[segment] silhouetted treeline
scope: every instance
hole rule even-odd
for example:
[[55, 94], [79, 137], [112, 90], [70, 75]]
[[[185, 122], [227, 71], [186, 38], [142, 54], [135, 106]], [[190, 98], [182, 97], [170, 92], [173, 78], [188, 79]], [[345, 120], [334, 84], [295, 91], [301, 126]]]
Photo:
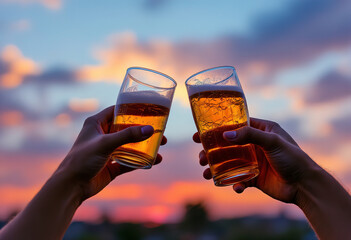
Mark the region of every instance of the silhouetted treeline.
[[[101, 223], [97, 224], [81, 222], [73, 222], [68, 229], [63, 240], [164, 240], [247, 240], [300, 240], [313, 240], [317, 239], [315, 235], [306, 220], [299, 220], [289, 218], [283, 214], [273, 217], [269, 217], [257, 215], [239, 218], [216, 220], [218, 221], [210, 221], [208, 217], [208, 212], [204, 204], [200, 202], [198, 203], [190, 203], [185, 205], [185, 214], [179, 223], [165, 224], [160, 225], [153, 223], [112, 223], [106, 214], [102, 218]], [[5, 222], [0, 222], [0, 227], [4, 226]]]

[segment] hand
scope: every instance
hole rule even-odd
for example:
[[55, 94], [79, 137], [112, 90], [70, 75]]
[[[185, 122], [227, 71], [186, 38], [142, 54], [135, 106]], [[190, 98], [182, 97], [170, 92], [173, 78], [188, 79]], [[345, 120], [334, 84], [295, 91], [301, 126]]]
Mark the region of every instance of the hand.
[[[150, 126], [138, 126], [130, 127], [121, 131], [109, 134], [108, 132], [113, 120], [114, 106], [105, 109], [99, 113], [86, 119], [82, 129], [78, 137], [70, 151], [58, 168], [55, 173], [61, 173], [66, 174], [72, 179], [73, 183], [77, 183], [80, 187], [81, 191], [82, 201], [96, 194], [112, 181], [115, 177], [124, 173], [134, 170], [133, 168], [127, 167], [114, 162], [109, 161], [109, 155], [118, 147], [127, 143], [143, 141], [148, 138], [154, 133], [154, 129]], [[155, 164], [161, 163], [162, 156], [158, 154], [155, 160]], [[167, 140], [164, 136], [160, 145], [166, 144]]]
[[[295, 203], [300, 181], [310, 168], [317, 166], [311, 158], [304, 152], [301, 149], [289, 134], [282, 129], [277, 123], [259, 119], [251, 118], [250, 121], [251, 126], [242, 128], [235, 131], [224, 132], [223, 136], [226, 140], [236, 145], [255, 144], [255, 147], [260, 173], [257, 177], [247, 182], [243, 182], [233, 185], [233, 189], [238, 193], [243, 192], [246, 187], [257, 187], [265, 193], [276, 199], [284, 202]], [[204, 150], [199, 153], [200, 164], [204, 166], [208, 163]], [[204, 172], [204, 178], [211, 179], [212, 177], [209, 167]], [[195, 142], [200, 143], [199, 133], [195, 133], [193, 139]]]

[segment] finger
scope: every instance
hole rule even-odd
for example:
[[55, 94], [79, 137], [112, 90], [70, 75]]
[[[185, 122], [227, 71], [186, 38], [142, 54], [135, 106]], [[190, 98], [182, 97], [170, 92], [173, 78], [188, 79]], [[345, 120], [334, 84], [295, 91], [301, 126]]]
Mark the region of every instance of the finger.
[[147, 126], [135, 126], [127, 128], [118, 132], [113, 133], [109, 134], [105, 134], [101, 135], [101, 139], [97, 144], [101, 152], [105, 154], [109, 154], [113, 152], [116, 148], [127, 143], [139, 142], [145, 140], [151, 136], [154, 132], [154, 128], [149, 125], [145, 125]]
[[114, 105], [109, 107], [108, 107], [96, 114], [90, 117], [99, 122], [102, 123], [110, 122], [113, 117], [114, 113]]
[[210, 169], [208, 168], [206, 169], [205, 169], [203, 173], [203, 177], [208, 180], [212, 179], [212, 175]]
[[201, 166], [206, 166], [208, 164], [208, 160], [207, 158], [204, 150], [202, 150], [199, 154], [199, 161]]
[[[107, 164], [107, 168], [109, 172], [111, 179], [111, 181], [121, 174], [129, 172], [135, 170], [134, 168], [128, 167], [120, 164], [115, 161], [109, 161]], [[158, 154], [155, 160], [154, 166], [155, 165], [159, 164], [162, 160], [162, 156], [159, 154]]]
[[193, 136], [193, 141], [197, 143], [201, 143], [200, 137], [198, 132], [196, 132]]
[[161, 145], [165, 145], [167, 142], [167, 138], [164, 136], [163, 135], [161, 142], [160, 146]]
[[109, 106], [111, 107], [106, 108], [98, 113], [94, 115], [87, 118], [84, 123], [83, 128], [88, 129], [89, 126], [92, 126], [93, 131], [95, 134], [96, 130], [100, 133], [105, 133], [109, 132], [109, 128], [110, 124], [113, 120], [114, 110], [114, 106]]
[[250, 126], [261, 130], [263, 131], [276, 133], [282, 137], [282, 138], [295, 145], [298, 146], [298, 145], [292, 137], [277, 123], [276, 122], [262, 119], [254, 118], [250, 118]]
[[134, 168], [128, 167], [120, 164], [115, 161], [108, 161], [107, 166], [106, 166], [108, 170], [110, 175], [111, 181], [117, 177], [118, 176], [124, 173], [130, 172], [130, 171], [134, 170]]
[[244, 183], [237, 183], [233, 185], [233, 190], [238, 193], [242, 193], [245, 189], [246, 187]]
[[157, 154], [157, 157], [156, 157], [154, 165], [161, 163], [162, 160], [162, 156], [159, 154]]
[[250, 126], [261, 130], [264, 131], [270, 131], [271, 129], [271, 127], [274, 122], [268, 120], [256, 118], [250, 117]]
[[273, 151], [281, 147], [283, 143], [283, 142], [279, 135], [275, 133], [267, 132], [255, 128], [249, 127], [244, 127], [234, 131], [228, 131], [223, 133], [223, 138], [232, 143], [237, 145], [254, 144], [261, 146], [265, 151]]

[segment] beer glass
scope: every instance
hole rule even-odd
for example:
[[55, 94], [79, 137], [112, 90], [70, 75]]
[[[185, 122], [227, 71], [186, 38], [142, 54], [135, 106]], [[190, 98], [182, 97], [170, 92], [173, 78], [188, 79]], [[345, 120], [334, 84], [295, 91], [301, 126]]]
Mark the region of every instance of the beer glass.
[[223, 138], [223, 132], [237, 129], [241, 127], [249, 125], [249, 115], [245, 97], [239, 81], [234, 67], [226, 66], [208, 69], [200, 72], [193, 75], [187, 79], [186, 84], [192, 111], [196, 126], [209, 163], [215, 186], [225, 186], [252, 179], [258, 175], [259, 171], [256, 157], [253, 145], [249, 144], [242, 146], [232, 145]]
[[123, 165], [134, 168], [142, 168], [146, 169], [151, 167], [154, 163], [163, 135], [168, 117], [175, 88], [177, 84], [172, 78], [162, 73], [149, 69], [136, 67], [128, 68], [118, 96], [114, 114], [114, 121], [112, 126], [110, 132], [120, 131], [131, 126], [146, 125], [151, 125], [154, 129], [153, 135], [149, 138], [140, 142], [126, 144], [119, 147], [110, 155], [111, 159]]

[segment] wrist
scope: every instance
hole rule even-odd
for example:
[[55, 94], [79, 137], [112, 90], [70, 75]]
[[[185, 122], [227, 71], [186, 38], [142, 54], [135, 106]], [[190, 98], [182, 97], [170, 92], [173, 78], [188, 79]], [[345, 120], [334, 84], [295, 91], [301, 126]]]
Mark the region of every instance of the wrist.
[[52, 185], [51, 188], [54, 187], [57, 189], [58, 194], [65, 196], [72, 206], [76, 207], [77, 208], [80, 206], [84, 199], [81, 184], [73, 175], [66, 171], [60, 168], [59, 167], [49, 179], [46, 184]]
[[300, 208], [303, 209], [307, 208], [313, 201], [314, 196], [314, 192], [316, 189], [320, 189], [321, 179], [325, 173], [325, 171], [320, 167], [316, 164], [313, 166], [307, 169], [301, 177], [298, 183], [297, 184], [297, 191], [295, 201], [294, 203]]
[[296, 200], [295, 204], [303, 211], [312, 226], [316, 232], [320, 239], [344, 239], [345, 236], [350, 236], [349, 225], [351, 218], [350, 211], [351, 213], [351, 197], [349, 194], [337, 180], [322, 168], [315, 164], [315, 166], [308, 170], [298, 185], [298, 189], [295, 200]]
[[295, 198], [293, 202], [296, 205], [301, 208], [307, 203], [305, 202], [311, 202], [310, 197], [311, 199], [311, 194], [318, 185], [320, 185], [322, 176], [325, 172], [323, 168], [322, 168], [309, 157], [306, 153], [302, 152], [304, 154], [298, 158], [296, 162], [299, 166], [298, 176], [296, 179], [295, 185], [296, 189], [296, 193]]

